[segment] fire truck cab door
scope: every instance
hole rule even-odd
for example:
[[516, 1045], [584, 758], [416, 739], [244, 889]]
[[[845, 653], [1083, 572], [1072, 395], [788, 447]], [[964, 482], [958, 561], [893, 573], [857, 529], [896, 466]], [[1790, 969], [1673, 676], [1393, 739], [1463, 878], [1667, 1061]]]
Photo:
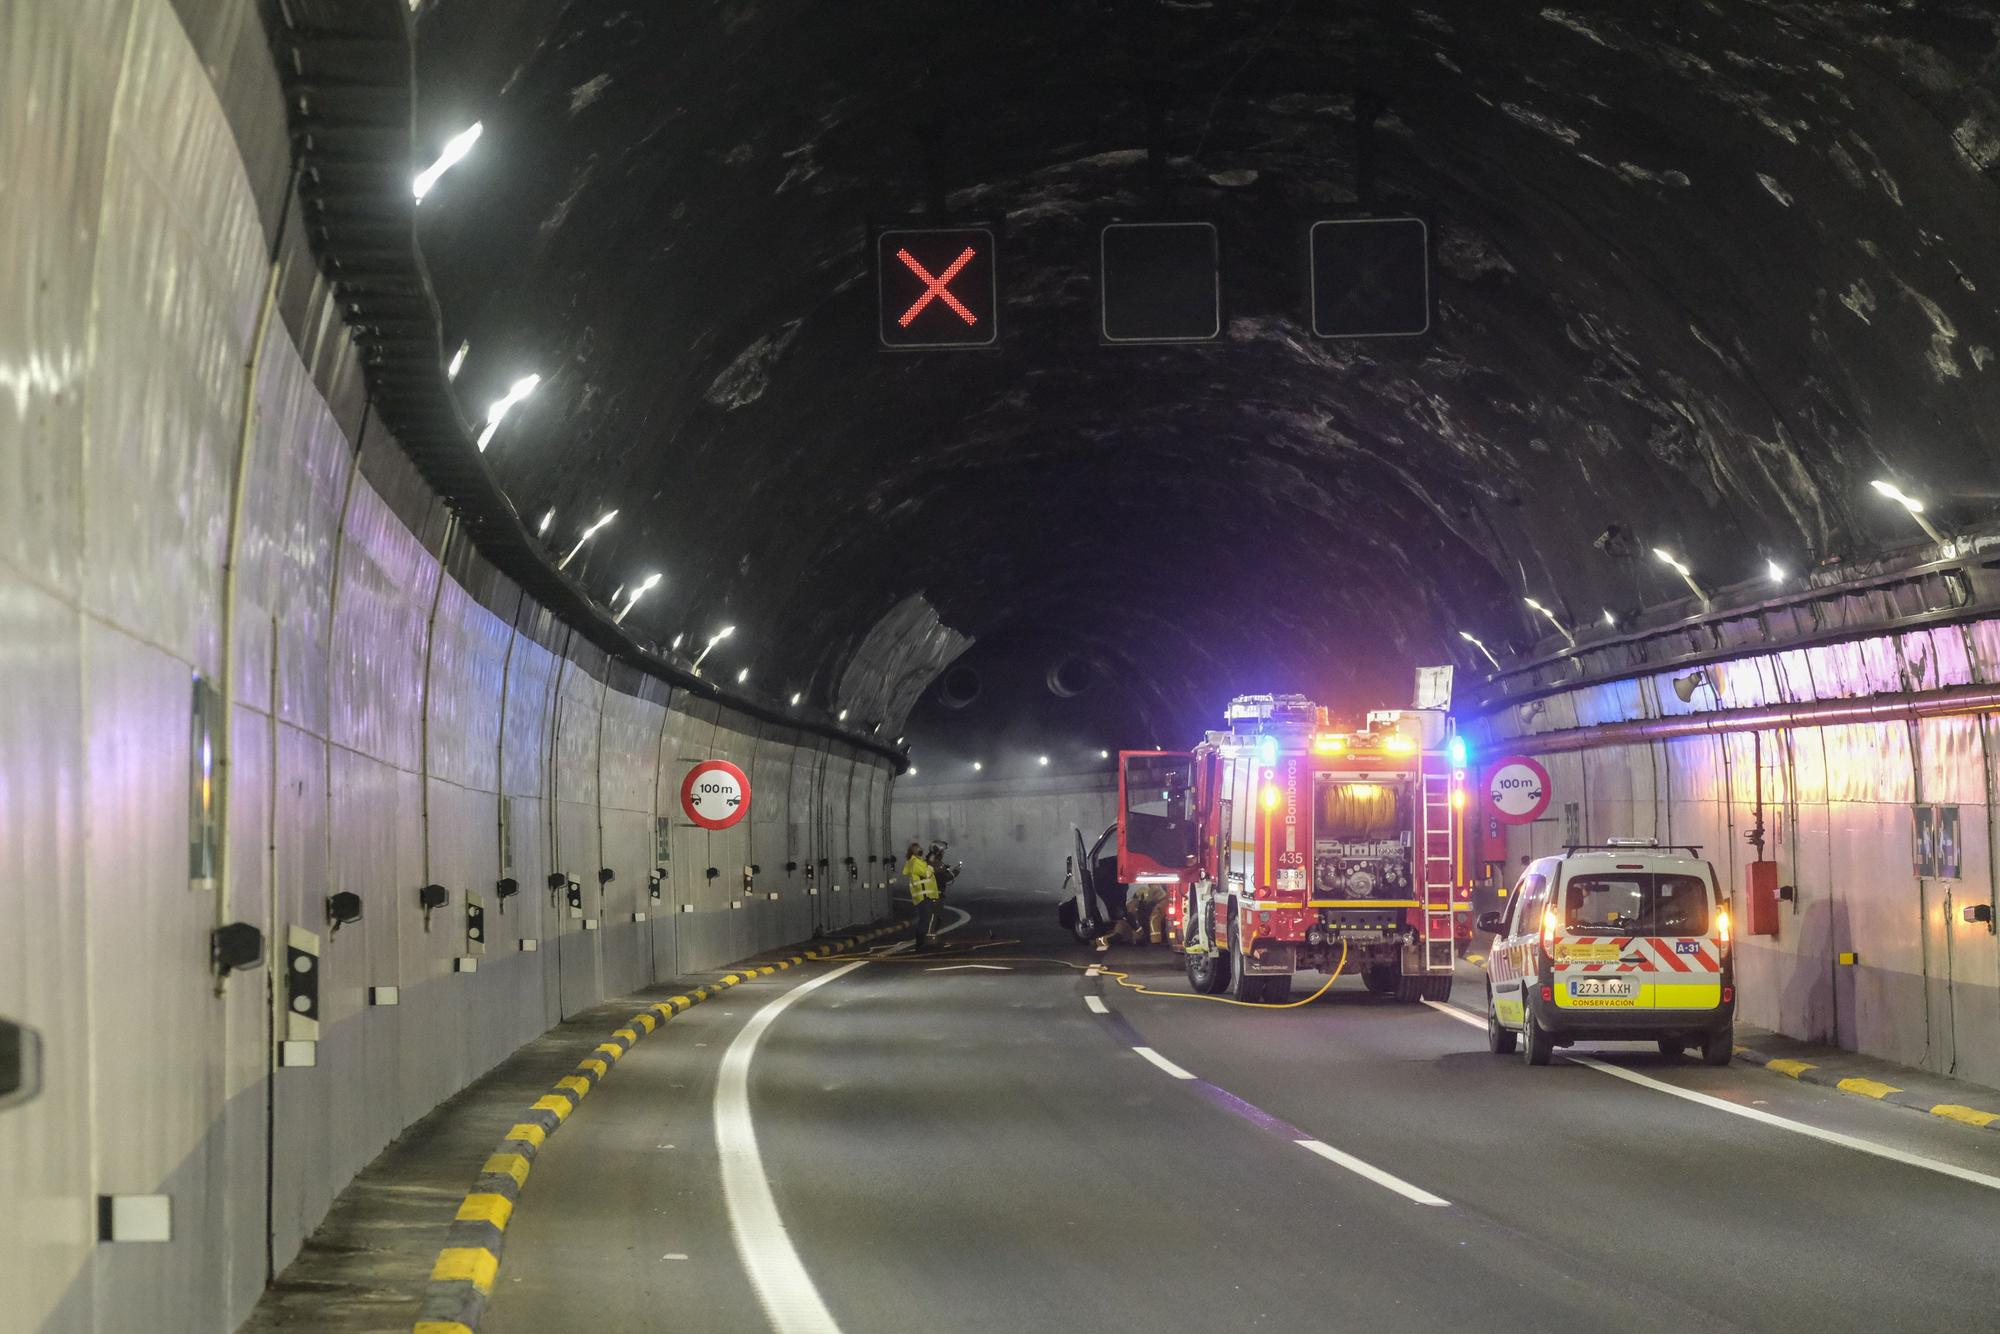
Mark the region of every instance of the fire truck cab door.
[[1118, 863], [1120, 880], [1126, 884], [1143, 883], [1142, 877], [1153, 877], [1153, 883], [1162, 883], [1165, 876], [1179, 881], [1195, 864], [1198, 850], [1192, 755], [1186, 752], [1122, 751], [1119, 757]]

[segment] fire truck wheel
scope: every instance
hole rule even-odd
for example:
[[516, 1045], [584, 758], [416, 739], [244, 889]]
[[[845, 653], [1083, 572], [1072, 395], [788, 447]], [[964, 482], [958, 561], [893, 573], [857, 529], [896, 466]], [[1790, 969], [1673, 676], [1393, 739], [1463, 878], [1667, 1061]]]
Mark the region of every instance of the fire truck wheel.
[[1426, 978], [1424, 983], [1422, 999], [1440, 1002], [1449, 1001], [1454, 979], [1451, 975], [1433, 975]]
[[1428, 980], [1423, 974], [1406, 975], [1399, 972], [1396, 977], [1394, 997], [1398, 1003], [1415, 1004], [1422, 999], [1426, 991]]
[[1199, 994], [1216, 995], [1228, 990], [1231, 978], [1231, 960], [1227, 951], [1212, 951], [1205, 954], [1186, 954], [1185, 969], [1191, 987]]
[[1387, 964], [1368, 965], [1362, 972], [1363, 981], [1369, 991], [1378, 994], [1388, 994], [1395, 989], [1397, 973], [1394, 966]]
[[1489, 984], [1487, 991], [1487, 1038], [1490, 1052], [1501, 1055], [1511, 1054], [1516, 1048], [1517, 1036], [1514, 1032], [1505, 1028], [1499, 1022]]
[[1531, 1008], [1524, 1006], [1524, 1027], [1521, 1033], [1523, 1052], [1526, 1062], [1532, 1066], [1546, 1066], [1550, 1063], [1556, 1044], [1554, 1036], [1542, 1027], [1536, 1019]]
[[1287, 1003], [1291, 997], [1293, 979], [1291, 975], [1266, 976], [1261, 979], [1262, 985], [1258, 999], [1262, 1004], [1279, 1005]]

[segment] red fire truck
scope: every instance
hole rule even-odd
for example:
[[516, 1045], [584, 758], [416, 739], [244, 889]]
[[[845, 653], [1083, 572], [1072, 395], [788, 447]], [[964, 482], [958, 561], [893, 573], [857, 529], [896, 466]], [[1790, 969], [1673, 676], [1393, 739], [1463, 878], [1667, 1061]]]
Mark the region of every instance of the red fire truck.
[[1331, 972], [1346, 949], [1346, 966], [1374, 990], [1408, 1002], [1449, 996], [1461, 916], [1469, 917], [1471, 888], [1465, 844], [1466, 754], [1447, 713], [1429, 708], [1371, 712], [1358, 730], [1336, 730], [1324, 709], [1299, 696], [1239, 696], [1227, 708], [1227, 731], [1210, 732], [1191, 752], [1129, 751], [1120, 753], [1119, 877], [1126, 885], [1166, 885], [1170, 926], [1185, 956], [1187, 976], [1197, 991], [1265, 1003], [1287, 1000], [1296, 971]]

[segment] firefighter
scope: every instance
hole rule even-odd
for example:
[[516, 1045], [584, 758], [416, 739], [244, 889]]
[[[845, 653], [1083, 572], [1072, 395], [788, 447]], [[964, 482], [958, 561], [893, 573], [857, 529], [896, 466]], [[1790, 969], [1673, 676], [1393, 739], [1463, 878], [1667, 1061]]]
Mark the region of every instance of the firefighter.
[[936, 876], [931, 865], [924, 857], [921, 845], [914, 841], [908, 845], [907, 858], [902, 870], [909, 884], [915, 917], [912, 951], [922, 950], [935, 931], [941, 896]]
[[1167, 886], [1156, 884], [1141, 884], [1133, 887], [1127, 896], [1127, 916], [1132, 923], [1137, 944], [1164, 944], [1166, 940], [1166, 916]]
[[1132, 886], [1125, 894], [1122, 909], [1115, 913], [1106, 929], [1094, 942], [1097, 953], [1107, 953], [1112, 943], [1140, 945], [1165, 942], [1165, 887], [1154, 885]]

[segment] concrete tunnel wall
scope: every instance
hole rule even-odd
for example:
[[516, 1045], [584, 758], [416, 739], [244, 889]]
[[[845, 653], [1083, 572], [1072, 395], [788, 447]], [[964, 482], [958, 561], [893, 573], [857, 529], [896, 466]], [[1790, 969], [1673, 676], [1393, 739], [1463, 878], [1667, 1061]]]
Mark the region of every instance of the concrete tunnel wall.
[[964, 885], [1030, 890], [1046, 894], [1053, 904], [1062, 883], [1064, 860], [1074, 845], [1073, 827], [1082, 829], [1088, 847], [1116, 817], [1116, 774], [1107, 772], [982, 782], [926, 783], [905, 779], [898, 783], [890, 828], [899, 856], [911, 839], [949, 839], [949, 860], [964, 862]]
[[[1985, 924], [1962, 921], [1964, 906], [1995, 903], [2000, 877], [1993, 855], [1996, 781], [2000, 781], [2000, 720], [1989, 714], [1688, 737], [1551, 754], [1536, 751], [1534, 735], [1606, 723], [1828, 699], [1894, 698], [1922, 691], [2000, 681], [2000, 621], [1989, 620], [1743, 658], [1711, 666], [1685, 703], [1672, 686], [1681, 669], [1559, 693], [1509, 707], [1489, 718], [1485, 760], [1504, 753], [1537, 755], [1550, 772], [1553, 799], [1543, 818], [1506, 834], [1510, 877], [1521, 855], [1555, 852], [1567, 838], [1653, 837], [1701, 844], [1737, 904], [1740, 1020], [1989, 1085], [2000, 1085], [2000, 943]], [[1766, 857], [1777, 862], [1778, 883], [1796, 886], [1795, 900], [1780, 904], [1777, 936], [1746, 936], [1746, 869], [1760, 771], [1766, 822]], [[1959, 807], [1962, 863], [1955, 878], [1916, 875], [1915, 808], [1933, 804]]]
[[[220, 996], [207, 962], [218, 894], [190, 885], [192, 682], [224, 673], [223, 601], [245, 383], [269, 268], [256, 198], [211, 76], [168, 0], [0, 6], [0, 151], [13, 178], [0, 227], [0, 650], [0, 1014], [39, 1028], [47, 1047], [47, 1088], [0, 1121], [0, 1325], [49, 1331], [232, 1330], [356, 1172], [405, 1127], [563, 1017], [649, 982], [883, 913], [888, 900], [878, 862], [892, 777], [881, 758], [684, 698], [583, 644], [474, 557], [379, 428], [359, 448], [315, 382], [355, 371], [330, 301], [304, 357], [283, 320], [270, 320], [258, 365], [238, 571], [227, 919], [257, 924], [278, 967], [236, 974]], [[315, 1067], [273, 1069], [288, 928], [320, 936], [320, 1024]], [[751, 818], [727, 833], [694, 828], [678, 811], [678, 783], [694, 759], [734, 759], [754, 785]], [[168, 1194], [174, 1239], [164, 1244], [97, 1244], [99, 1194]], [[581, 881], [594, 930], [549, 902], [549, 871]], [[858, 873], [809, 896], [803, 867], [852, 857]], [[326, 896], [358, 892], [365, 918], [328, 935]], [[268, 60], [246, 3], [233, 30], [251, 59]], [[466, 939], [468, 896], [484, 898], [486, 944]], [[416, 890], [435, 881], [451, 898], [425, 922]], [[649, 871], [671, 866], [661, 901], [648, 898]], [[394, 1008], [364, 1003], [380, 985], [401, 989]], [[493, 890], [503, 875], [522, 887], [503, 909]]]

